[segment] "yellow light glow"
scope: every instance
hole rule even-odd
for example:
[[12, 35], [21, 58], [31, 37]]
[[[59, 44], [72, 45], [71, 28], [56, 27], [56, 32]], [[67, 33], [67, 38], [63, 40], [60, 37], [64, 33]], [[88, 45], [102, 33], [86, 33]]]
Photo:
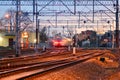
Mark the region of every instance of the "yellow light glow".
[[23, 38], [28, 38], [29, 37], [28, 32], [23, 32], [22, 35]]
[[4, 17], [9, 19], [10, 18], [10, 14], [6, 13], [5, 15], [6, 16]]
[[36, 43], [36, 39], [34, 39], [34, 43]]
[[0, 41], [4, 40], [2, 39], [4, 38], [0, 37]]

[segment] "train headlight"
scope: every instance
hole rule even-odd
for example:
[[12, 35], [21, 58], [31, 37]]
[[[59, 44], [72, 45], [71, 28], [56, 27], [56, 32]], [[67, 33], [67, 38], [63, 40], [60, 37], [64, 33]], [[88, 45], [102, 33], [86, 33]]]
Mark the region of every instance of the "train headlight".
[[64, 46], [65, 43], [62, 41], [61, 40], [60, 45]]
[[57, 46], [59, 42], [57, 41], [53, 41], [55, 40], [52, 41], [54, 46]]

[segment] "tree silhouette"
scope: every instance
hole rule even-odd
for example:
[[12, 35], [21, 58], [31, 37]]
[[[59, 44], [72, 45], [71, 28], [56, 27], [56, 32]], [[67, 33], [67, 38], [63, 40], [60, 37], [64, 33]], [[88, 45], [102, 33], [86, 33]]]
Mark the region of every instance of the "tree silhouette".
[[48, 40], [48, 36], [46, 34], [46, 27], [44, 27], [40, 32], [40, 42], [44, 42]]

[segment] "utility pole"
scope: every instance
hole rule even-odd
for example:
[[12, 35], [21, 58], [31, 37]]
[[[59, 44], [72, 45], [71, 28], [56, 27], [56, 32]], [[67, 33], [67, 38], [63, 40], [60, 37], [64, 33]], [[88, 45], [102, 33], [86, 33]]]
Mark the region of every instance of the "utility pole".
[[33, 22], [34, 22], [35, 10], [35, 0], [33, 0]]
[[48, 26], [48, 35], [50, 38], [50, 26]]
[[74, 15], [76, 15], [76, 0], [74, 0]]
[[80, 28], [80, 12], [78, 12], [79, 17], [78, 22], [78, 28]]
[[73, 38], [73, 55], [77, 54], [76, 53], [76, 33]]
[[95, 2], [94, 0], [93, 1], [93, 24], [94, 22], [94, 10], [95, 10], [94, 8], [95, 4], [94, 6]]
[[36, 1], [36, 9], [35, 7], [36, 11], [35, 9], [36, 17], [36, 54], [38, 51], [38, 31], [39, 27], [38, 22], [38, 15], [39, 15], [38, 11], [37, 0]]
[[119, 46], [119, 0], [116, 0], [116, 47], [118, 50]]
[[20, 53], [21, 55], [20, 48], [20, 0], [16, 0], [16, 44], [15, 42], [16, 50], [16, 57], [19, 57]]
[[37, 4], [37, 0], [33, 0], [33, 23], [35, 23], [36, 29], [36, 33], [35, 40], [36, 38], [35, 47], [35, 51], [37, 54], [38, 50], [38, 38], [39, 34], [38, 36], [39, 25], [38, 16], [39, 14]]
[[57, 29], [58, 24], [57, 26], [57, 20], [58, 12], [56, 12], [56, 17], [55, 26]]
[[64, 34], [64, 29], [65, 27], [63, 25], [63, 36]]
[[98, 24], [99, 23], [97, 19], [97, 27], [96, 33], [97, 31], [96, 38], [97, 38], [96, 41], [97, 39], [96, 43], [96, 47], [99, 48], [99, 39], [98, 28], [99, 25]]
[[112, 48], [114, 48], [114, 21], [112, 21]]
[[86, 29], [85, 34], [85, 38], [87, 38], [87, 25], [85, 25], [86, 23], [86, 21], [84, 21], [84, 25]]

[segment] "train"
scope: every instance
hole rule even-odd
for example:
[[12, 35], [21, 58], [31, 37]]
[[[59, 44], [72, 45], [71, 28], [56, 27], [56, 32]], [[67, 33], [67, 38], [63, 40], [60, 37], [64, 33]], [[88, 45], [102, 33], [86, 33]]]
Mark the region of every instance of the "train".
[[72, 40], [72, 39], [68, 37], [56, 36], [55, 37], [51, 39], [51, 42], [54, 47], [66, 47], [71, 46], [73, 41]]

